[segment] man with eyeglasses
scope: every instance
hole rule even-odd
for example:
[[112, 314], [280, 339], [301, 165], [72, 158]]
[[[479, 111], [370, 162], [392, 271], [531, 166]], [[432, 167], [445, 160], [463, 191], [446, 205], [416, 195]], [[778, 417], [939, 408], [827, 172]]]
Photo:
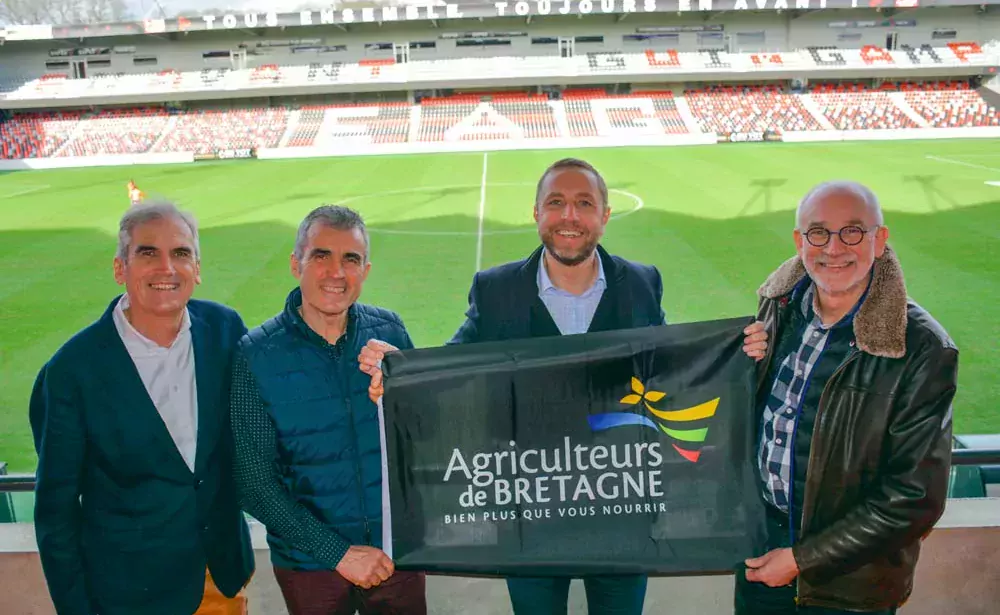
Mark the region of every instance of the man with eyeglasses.
[[907, 298], [901, 266], [887, 240], [889, 235], [877, 198], [868, 188], [853, 182], [827, 182], [812, 189], [799, 203], [794, 239], [798, 255], [781, 265], [760, 287], [759, 319], [766, 325], [772, 343], [758, 366], [758, 444], [755, 453], [767, 515], [767, 542], [736, 576], [735, 610], [738, 615], [873, 613], [892, 614], [910, 596], [921, 540], [944, 511], [950, 466], [952, 401], [956, 390], [958, 351], [948, 334], [928, 313]]

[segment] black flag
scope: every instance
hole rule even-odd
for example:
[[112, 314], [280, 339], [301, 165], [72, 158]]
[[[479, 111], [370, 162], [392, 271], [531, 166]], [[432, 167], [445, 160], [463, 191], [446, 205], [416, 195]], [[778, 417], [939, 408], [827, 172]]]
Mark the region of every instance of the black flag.
[[533, 575], [726, 573], [742, 564], [763, 530], [763, 514], [752, 460], [755, 430], [753, 420], [754, 363], [741, 350], [748, 318], [597, 333], [412, 350], [386, 356], [384, 405], [393, 556], [398, 568], [447, 573]]

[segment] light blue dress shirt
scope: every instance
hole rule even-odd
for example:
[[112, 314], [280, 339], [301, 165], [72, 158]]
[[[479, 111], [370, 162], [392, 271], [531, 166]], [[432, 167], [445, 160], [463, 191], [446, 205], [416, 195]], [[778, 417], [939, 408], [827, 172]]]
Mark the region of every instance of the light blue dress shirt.
[[587, 333], [599, 303], [607, 286], [604, 269], [599, 255], [596, 256], [598, 265], [598, 275], [592, 286], [580, 295], [575, 295], [554, 286], [547, 272], [545, 261], [545, 251], [543, 250], [538, 269], [537, 281], [540, 298], [548, 310], [558, 328], [563, 335]]

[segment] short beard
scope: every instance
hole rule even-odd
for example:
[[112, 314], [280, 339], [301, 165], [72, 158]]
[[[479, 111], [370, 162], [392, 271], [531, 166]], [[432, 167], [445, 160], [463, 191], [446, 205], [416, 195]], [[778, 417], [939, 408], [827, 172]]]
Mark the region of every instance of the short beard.
[[542, 242], [547, 252], [560, 264], [571, 267], [579, 265], [588, 260], [594, 254], [597, 245], [597, 241], [586, 244], [581, 252], [573, 256], [569, 256], [563, 255], [557, 252], [553, 245], [550, 237], [545, 237]]

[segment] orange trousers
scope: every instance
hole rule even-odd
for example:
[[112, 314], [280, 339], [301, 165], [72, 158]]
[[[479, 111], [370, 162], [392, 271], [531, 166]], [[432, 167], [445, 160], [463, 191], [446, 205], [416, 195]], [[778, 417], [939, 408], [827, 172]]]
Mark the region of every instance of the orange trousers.
[[226, 597], [216, 586], [208, 570], [206, 568], [206, 580], [203, 601], [194, 615], [248, 615], [245, 588], [232, 598]]

